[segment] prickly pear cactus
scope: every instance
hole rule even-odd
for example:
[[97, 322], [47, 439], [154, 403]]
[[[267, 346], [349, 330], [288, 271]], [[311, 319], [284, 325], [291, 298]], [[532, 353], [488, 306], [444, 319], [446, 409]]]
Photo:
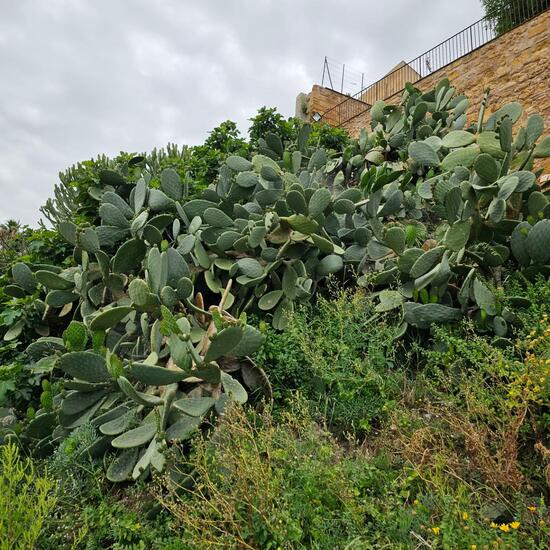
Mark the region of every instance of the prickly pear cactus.
[[485, 95], [478, 120], [468, 125], [465, 114], [469, 99], [456, 93], [446, 80], [425, 94], [408, 84], [399, 106], [376, 102], [371, 111], [372, 128], [338, 152], [308, 145], [309, 126], [303, 125], [296, 142], [283, 144], [277, 135], [267, 134], [251, 157], [230, 156], [221, 167], [218, 178], [198, 197], [188, 197], [187, 186], [171, 168], [160, 172], [158, 189], [138, 160], [130, 162], [138, 176], [130, 181], [123, 172], [106, 168], [88, 192], [97, 204], [97, 226], [78, 225], [65, 218], [58, 225], [59, 234], [75, 248], [70, 267], [18, 263], [12, 269], [13, 283], [5, 289], [14, 296], [33, 295], [42, 318], [39, 337], [27, 350], [29, 361], [37, 365], [54, 363], [63, 391], [48, 398], [23, 435], [39, 453], [45, 453], [81, 424], [92, 423], [100, 435], [88, 451], [95, 456], [114, 450], [107, 476], [114, 481], [140, 478], [164, 468], [169, 445], [188, 438], [204, 421], [222, 412], [229, 399], [245, 402], [250, 391], [270, 392], [268, 378], [247, 358], [262, 345], [262, 334], [245, 322], [247, 313], [261, 314], [282, 330], [296, 304], [307, 302], [330, 276], [356, 273], [359, 282], [377, 294], [379, 314], [401, 314], [403, 334], [409, 326], [427, 330], [433, 323], [450, 323], [469, 316], [480, 329], [505, 337], [515, 317], [495, 291], [508, 269], [519, 270], [527, 277], [550, 275], [550, 199], [537, 184], [538, 172], [532, 172], [534, 159], [550, 156], [548, 137], [542, 139], [543, 120], [532, 114], [523, 128], [514, 129], [522, 109], [516, 102], [502, 107], [485, 120], [489, 94]]

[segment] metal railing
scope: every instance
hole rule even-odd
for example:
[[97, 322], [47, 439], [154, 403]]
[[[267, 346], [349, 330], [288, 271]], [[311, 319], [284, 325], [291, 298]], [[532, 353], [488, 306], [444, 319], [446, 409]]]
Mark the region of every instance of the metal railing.
[[323, 70], [321, 82], [321, 86], [325, 86], [330, 89], [346, 95], [352, 95], [362, 90], [365, 84], [365, 73], [347, 65], [332, 58], [325, 56], [323, 64]]
[[511, 0], [510, 4], [495, 14], [488, 15], [424, 53], [407, 63], [402, 64], [379, 80], [347, 98], [322, 114], [321, 120], [335, 126], [340, 126], [367, 110], [375, 101], [384, 100], [402, 91], [407, 83], [414, 83], [488, 43], [505, 32], [514, 28], [541, 13], [550, 7], [550, 0]]

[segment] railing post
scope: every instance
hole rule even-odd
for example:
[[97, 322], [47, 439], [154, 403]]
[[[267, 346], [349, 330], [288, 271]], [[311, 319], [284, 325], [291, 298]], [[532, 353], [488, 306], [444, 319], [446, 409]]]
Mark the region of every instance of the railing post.
[[345, 70], [345, 64], [343, 64], [342, 69], [341, 87], [341, 93], [343, 93], [344, 74]]

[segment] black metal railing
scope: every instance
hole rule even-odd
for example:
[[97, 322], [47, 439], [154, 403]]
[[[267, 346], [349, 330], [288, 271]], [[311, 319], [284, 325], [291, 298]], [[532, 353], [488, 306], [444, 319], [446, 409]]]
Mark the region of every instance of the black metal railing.
[[494, 14], [488, 15], [409, 62], [401, 65], [382, 78], [339, 103], [321, 115], [321, 120], [335, 126], [340, 126], [367, 110], [376, 100], [384, 100], [402, 91], [408, 82], [414, 83], [477, 49], [504, 33], [516, 27], [546, 10], [550, 7], [550, 0], [512, 0], [507, 7]]

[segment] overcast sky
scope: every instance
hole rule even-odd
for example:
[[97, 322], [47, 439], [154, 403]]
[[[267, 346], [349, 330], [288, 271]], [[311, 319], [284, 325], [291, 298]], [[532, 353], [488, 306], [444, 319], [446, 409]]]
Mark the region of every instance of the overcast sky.
[[320, 83], [325, 55], [365, 73], [365, 85], [376, 80], [401, 60], [408, 61], [483, 16], [479, 0], [230, 0], [0, 0], [0, 223], [10, 218], [36, 225], [40, 207], [51, 194], [59, 171], [74, 163], [103, 153], [113, 155], [120, 151], [140, 152], [172, 142], [191, 145], [201, 143], [211, 129], [227, 118], [237, 121], [243, 133], [248, 129], [247, 120], [263, 105], [276, 107], [286, 116], [293, 116], [296, 93], [309, 91], [314, 83]]

